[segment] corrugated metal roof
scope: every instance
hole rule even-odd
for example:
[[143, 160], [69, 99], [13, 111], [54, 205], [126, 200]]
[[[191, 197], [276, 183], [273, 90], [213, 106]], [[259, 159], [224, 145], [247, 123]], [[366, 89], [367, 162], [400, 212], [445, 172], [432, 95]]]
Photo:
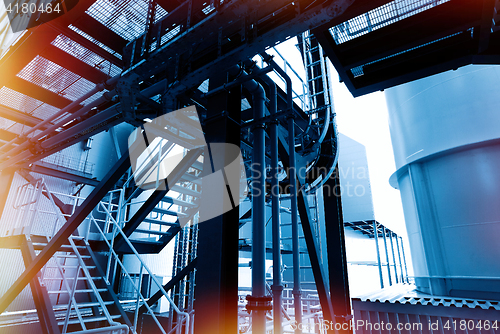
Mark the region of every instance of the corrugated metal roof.
[[475, 299], [471, 298], [461, 298], [442, 296], [434, 296], [417, 291], [415, 285], [403, 284], [397, 284], [378, 291], [353, 298], [353, 299], [368, 302], [393, 303], [417, 305], [427, 305], [438, 306], [470, 308], [480, 308], [485, 310], [490, 309], [500, 311], [500, 301]]

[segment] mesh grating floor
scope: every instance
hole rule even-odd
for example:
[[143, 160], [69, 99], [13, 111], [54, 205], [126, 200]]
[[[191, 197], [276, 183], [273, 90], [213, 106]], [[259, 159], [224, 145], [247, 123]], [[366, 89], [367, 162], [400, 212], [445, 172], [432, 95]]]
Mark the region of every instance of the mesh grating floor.
[[105, 73], [109, 76], [112, 77], [121, 73], [121, 69], [117, 66], [113, 64], [106, 60], [102, 57], [62, 34], [56, 37], [56, 38], [51, 44], [68, 53], [91, 66], [96, 68]]
[[0, 117], [0, 129], [4, 130], [10, 127], [15, 124], [15, 122], [4, 118], [2, 117]]
[[[125, 1], [113, 0], [98, 0], [85, 12], [111, 30], [127, 40], [130, 41], [137, 38], [145, 32], [148, 9], [148, 0], [129, 0]], [[159, 20], [168, 13], [160, 6], [157, 4], [156, 9], [155, 22]]]
[[0, 90], [0, 104], [7, 106], [25, 113], [31, 113], [35, 109], [43, 104], [43, 102], [13, 90], [7, 87], [2, 87]]
[[33, 60], [20, 71], [17, 76], [24, 79], [73, 101], [95, 87], [95, 84], [62, 67], [59, 65], [40, 56], [36, 56]]
[[373, 31], [424, 11], [431, 8], [450, 1], [451, 0], [395, 0], [349, 20], [331, 28], [330, 32], [336, 43], [341, 44], [348, 41]]
[[26, 125], [18, 123], [16, 123], [11, 126], [5, 129], [8, 130], [10, 132], [14, 133], [18, 135], [22, 133], [22, 132], [30, 129], [30, 127]]
[[44, 120], [48, 118], [54, 114], [59, 111], [59, 109], [48, 104], [44, 103], [34, 110], [31, 114], [34, 116]]
[[100, 47], [104, 50], [120, 59], [121, 61], [122, 57], [121, 54], [118, 53], [113, 50], [104, 44], [95, 39], [81, 30], [76, 27], [72, 25], [69, 25], [68, 28], [72, 30], [88, 40]]
[[[373, 64], [380, 62], [384, 60], [392, 58], [402, 54], [407, 53], [412, 51], [432, 44], [464, 33], [465, 32], [458, 32], [442, 38], [411, 48], [408, 49], [382, 58], [374, 61], [369, 62], [365, 64], [352, 68], [351, 71], [354, 77], [358, 77], [364, 75], [364, 67]], [[466, 31], [471, 33], [471, 36], [473, 33], [473, 28], [471, 28]]]

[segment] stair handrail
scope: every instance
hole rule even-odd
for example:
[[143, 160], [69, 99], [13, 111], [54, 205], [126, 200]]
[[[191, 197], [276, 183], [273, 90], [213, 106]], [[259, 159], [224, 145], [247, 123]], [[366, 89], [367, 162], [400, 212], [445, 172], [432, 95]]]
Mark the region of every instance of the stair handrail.
[[[99, 226], [96, 221], [92, 215], [90, 215], [90, 220], [94, 223], [98, 230], [101, 235], [102, 235], [105, 242], [110, 248], [110, 256], [112, 255], [116, 259], [116, 263], [121, 267], [122, 271], [131, 282], [135, 282], [134, 281], [126, 269], [122, 261], [120, 260], [118, 255], [112, 247], [108, 240], [106, 238], [105, 234]], [[167, 334], [162, 327], [150, 306], [147, 303], [147, 301], [140, 291], [139, 286], [140, 282], [137, 282], [137, 284], [131, 284], [136, 292], [138, 297], [142, 300], [143, 305], [147, 308], [153, 318], [153, 319], [160, 329], [163, 334]], [[137, 318], [134, 321], [134, 332], [137, 325]], [[109, 279], [104, 277], [104, 278], [109, 285]], [[86, 244], [89, 245], [87, 240], [85, 240]]]
[[[159, 283], [156, 277], [146, 265], [135, 248], [132, 244], [129, 239], [123, 231], [116, 220], [111, 216], [110, 219], [115, 224], [114, 228], [120, 233], [124, 240], [130, 248], [137, 258], [141, 264], [146, 270], [150, 276], [152, 280], [158, 287], [176, 313], [181, 316], [182, 316], [186, 324], [186, 333], [190, 332], [189, 331], [189, 313], [181, 311], [169, 296], [163, 287], [163, 285]], [[117, 254], [108, 241], [105, 235], [101, 229], [95, 221], [96, 220], [91, 219], [94, 223], [103, 237], [106, 244], [110, 247], [110, 251], [117, 260], [117, 261], [125, 272], [129, 279], [131, 280], [130, 276], [119, 259]], [[151, 313], [152, 315], [153, 313], [146, 301], [145, 305]], [[106, 211], [108, 210], [105, 207], [102, 208]], [[145, 299], [142, 297], [143, 301]]]

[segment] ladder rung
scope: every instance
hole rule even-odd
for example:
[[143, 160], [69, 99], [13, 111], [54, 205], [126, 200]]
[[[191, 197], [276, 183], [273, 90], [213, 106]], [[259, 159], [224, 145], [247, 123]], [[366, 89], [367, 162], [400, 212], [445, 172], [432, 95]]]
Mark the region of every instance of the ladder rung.
[[324, 77], [322, 76], [318, 76], [307, 80], [307, 82], [310, 82], [316, 80], [321, 79]]
[[307, 64], [307, 67], [311, 67], [316, 65], [322, 62], [320, 61], [322, 60], [318, 60], [318, 61], [313, 62], [309, 64]]
[[319, 95], [324, 93], [324, 91], [322, 91], [309, 95], [312, 97]]

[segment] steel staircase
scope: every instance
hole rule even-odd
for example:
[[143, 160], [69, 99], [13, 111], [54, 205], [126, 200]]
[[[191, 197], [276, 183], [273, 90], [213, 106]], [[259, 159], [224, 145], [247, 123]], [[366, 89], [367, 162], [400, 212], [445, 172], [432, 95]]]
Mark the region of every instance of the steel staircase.
[[[45, 267], [42, 276], [42, 281], [47, 288], [55, 312], [64, 316], [57, 321], [62, 333], [79, 332], [85, 333], [90, 330], [114, 333], [128, 333], [127, 317], [117, 298], [109, 282], [105, 280], [105, 276], [99, 264], [95, 254], [88, 243], [83, 237], [71, 236], [68, 240], [69, 244], [64, 246]], [[49, 270], [53, 271], [52, 275], [46, 275]]]

